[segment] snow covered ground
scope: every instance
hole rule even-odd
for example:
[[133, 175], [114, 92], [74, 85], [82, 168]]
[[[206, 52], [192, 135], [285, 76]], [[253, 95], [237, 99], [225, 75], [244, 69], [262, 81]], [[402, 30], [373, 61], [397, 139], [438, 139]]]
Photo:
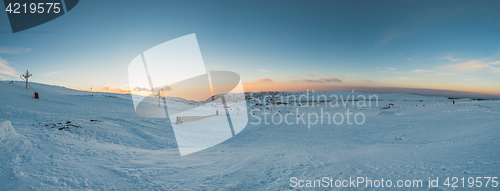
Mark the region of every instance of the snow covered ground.
[[[40, 100], [33, 99], [33, 90], [26, 90], [22, 81], [10, 86], [5, 82], [0, 85], [0, 190], [227, 190], [283, 190], [307, 188], [292, 188], [291, 177], [300, 180], [315, 180], [327, 177], [337, 180], [346, 180], [362, 176], [372, 180], [403, 180], [423, 180], [423, 188], [392, 188], [392, 190], [460, 190], [468, 188], [449, 188], [443, 185], [446, 177], [465, 177], [467, 186], [467, 177], [500, 177], [500, 102], [491, 100], [450, 99], [446, 98], [401, 94], [378, 94], [378, 105], [358, 107], [359, 94], [367, 97], [371, 94], [346, 92], [316, 92], [309, 96], [327, 95], [327, 101], [307, 107], [288, 106], [280, 107], [271, 105], [255, 106], [257, 99], [250, 99], [248, 106], [249, 125], [234, 137], [213, 147], [181, 157], [177, 145], [173, 129], [168, 119], [156, 119], [142, 118], [135, 113], [130, 95], [82, 92], [61, 87], [32, 83], [40, 95]], [[320, 119], [314, 124], [296, 123], [297, 108], [302, 116], [317, 113], [304, 120], [315, 122], [321, 112], [336, 113], [362, 113], [365, 117], [364, 124], [330, 123], [325, 119]], [[273, 123], [269, 117], [267, 125], [264, 117], [283, 116], [289, 113], [291, 123]], [[202, 125], [226, 116], [214, 116], [197, 121], [184, 123], [190, 125]], [[387, 190], [388, 188], [363, 187], [333, 188], [339, 190]], [[428, 188], [428, 178], [435, 179], [439, 177], [439, 188]], [[340, 100], [350, 95], [356, 95], [354, 103]], [[498, 190], [490, 186], [482, 187], [477, 190]], [[334, 100], [339, 100], [339, 105], [334, 105]], [[179, 107], [187, 107], [179, 102]], [[248, 116], [241, 114], [237, 118]]]

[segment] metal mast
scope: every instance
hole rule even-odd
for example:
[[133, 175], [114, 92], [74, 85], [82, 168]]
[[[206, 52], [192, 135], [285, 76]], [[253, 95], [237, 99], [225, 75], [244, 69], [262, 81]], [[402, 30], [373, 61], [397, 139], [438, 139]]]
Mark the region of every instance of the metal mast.
[[25, 75], [24, 73], [21, 77], [25, 79], [26, 81], [26, 89], [28, 89], [28, 78], [32, 76], [33, 75], [28, 73], [30, 72], [27, 70]]

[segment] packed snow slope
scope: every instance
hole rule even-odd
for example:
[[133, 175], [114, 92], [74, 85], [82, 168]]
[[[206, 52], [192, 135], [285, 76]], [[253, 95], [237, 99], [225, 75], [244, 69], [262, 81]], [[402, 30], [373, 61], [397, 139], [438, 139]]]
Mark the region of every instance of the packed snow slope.
[[[329, 102], [315, 104], [305, 103], [301, 106], [288, 105], [284, 107], [267, 104], [256, 106], [257, 99], [248, 99], [249, 124], [236, 136], [208, 149], [181, 157], [176, 142], [170, 122], [165, 119], [151, 119], [139, 117], [135, 112], [130, 95], [82, 92], [62, 87], [33, 83], [33, 87], [39, 93], [40, 99], [33, 99], [33, 89], [26, 90], [23, 82], [15, 82], [14, 85], [3, 82], [0, 87], [0, 190], [286, 190], [293, 189], [290, 179], [315, 180], [327, 177], [339, 180], [360, 177], [366, 177], [372, 180], [408, 180], [423, 180], [423, 188], [377, 188], [353, 187], [332, 189], [343, 190], [454, 190], [442, 185], [446, 177], [500, 177], [500, 102], [491, 100], [450, 99], [402, 94], [379, 94], [379, 105], [357, 107], [359, 100], [331, 105], [324, 105], [332, 102], [331, 95], [370, 95], [350, 92], [333, 92], [315, 93], [309, 96], [321, 94], [329, 95]], [[346, 113], [347, 109], [354, 114], [361, 113], [366, 117], [364, 123], [360, 125], [345, 122], [336, 124], [322, 118], [312, 126], [295, 121], [301, 116], [313, 122], [319, 118], [310, 113]], [[439, 188], [428, 188], [428, 178], [440, 177]], [[289, 113], [289, 123], [272, 121], [272, 116], [283, 116]], [[490, 185], [488, 188], [482, 187], [477, 190], [498, 190]], [[211, 117], [185, 124], [202, 123]], [[185, 107], [185, 103], [179, 102], [179, 107]], [[468, 188], [456, 188], [455, 190], [464, 190]]]

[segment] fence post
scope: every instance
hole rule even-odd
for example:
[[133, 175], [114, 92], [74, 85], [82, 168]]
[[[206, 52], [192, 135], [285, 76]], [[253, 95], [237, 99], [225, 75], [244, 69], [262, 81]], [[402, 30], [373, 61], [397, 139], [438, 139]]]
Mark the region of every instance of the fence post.
[[176, 120], [176, 125], [180, 124], [181, 122], [182, 124], [181, 117], [177, 117]]

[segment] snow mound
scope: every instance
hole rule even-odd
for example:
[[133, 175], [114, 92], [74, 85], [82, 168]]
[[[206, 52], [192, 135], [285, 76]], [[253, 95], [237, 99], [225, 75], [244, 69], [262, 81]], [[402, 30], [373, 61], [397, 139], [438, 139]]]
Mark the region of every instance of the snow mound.
[[399, 116], [404, 115], [400, 109], [396, 109], [398, 110], [390, 110], [378, 112], [379, 115], [394, 115]]
[[2, 121], [0, 124], [0, 137], [5, 137], [11, 134], [16, 134], [16, 133], [10, 121]]

